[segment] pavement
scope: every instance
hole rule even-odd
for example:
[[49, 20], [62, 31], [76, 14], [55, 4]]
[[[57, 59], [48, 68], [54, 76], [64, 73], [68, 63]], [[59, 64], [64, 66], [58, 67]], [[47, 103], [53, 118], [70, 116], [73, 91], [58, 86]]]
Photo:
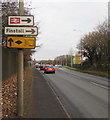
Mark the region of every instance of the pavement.
[[50, 87], [45, 79], [39, 71], [35, 68], [33, 68], [33, 80], [31, 92], [31, 96], [30, 101], [31, 101], [29, 107], [30, 105], [30, 112], [28, 117], [31, 118], [67, 118], [67, 116], [60, 104], [58, 100]]

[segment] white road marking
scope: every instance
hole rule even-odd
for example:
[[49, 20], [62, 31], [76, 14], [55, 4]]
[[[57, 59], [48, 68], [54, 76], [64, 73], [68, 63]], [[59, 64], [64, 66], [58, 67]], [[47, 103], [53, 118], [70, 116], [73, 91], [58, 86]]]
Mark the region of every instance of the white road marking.
[[[109, 88], [100, 84], [93, 82], [90, 81], [90, 83], [94, 84], [95, 85], [103, 88], [108, 90]], [[63, 71], [68, 72], [66, 70], [62, 69]], [[71, 74], [72, 74], [72, 73], [71, 72]]]
[[64, 106], [57, 94], [51, 84], [47, 81], [47, 83], [52, 91], [56, 97], [59, 103], [67, 116], [70, 120], [71, 120], [71, 117]]
[[89, 82], [97, 86], [101, 87], [105, 89], [109, 89], [109, 88], [100, 84], [94, 83], [96, 82]]

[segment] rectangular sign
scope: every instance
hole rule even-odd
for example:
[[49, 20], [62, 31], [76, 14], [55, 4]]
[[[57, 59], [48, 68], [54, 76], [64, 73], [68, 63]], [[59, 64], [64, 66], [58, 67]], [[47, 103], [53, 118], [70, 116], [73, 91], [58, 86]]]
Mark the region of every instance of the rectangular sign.
[[17, 26], [33, 26], [34, 24], [34, 17], [32, 16], [8, 16], [8, 25]]
[[38, 28], [36, 27], [5, 27], [5, 34], [8, 35], [35, 35], [35, 37], [38, 33]]
[[36, 44], [36, 38], [34, 37], [15, 37], [11, 36], [13, 37], [10, 36], [8, 37], [7, 38], [7, 47], [12, 48], [31, 48], [31, 49], [35, 48]]

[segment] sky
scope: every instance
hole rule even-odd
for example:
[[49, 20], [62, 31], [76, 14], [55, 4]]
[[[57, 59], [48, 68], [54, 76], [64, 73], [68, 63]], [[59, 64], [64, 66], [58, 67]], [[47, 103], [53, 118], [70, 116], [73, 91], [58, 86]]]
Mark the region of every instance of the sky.
[[32, 13], [34, 16], [35, 25], [38, 25], [39, 29], [39, 34], [36, 39], [36, 44], [37, 46], [41, 44], [41, 48], [38, 48], [38, 47], [35, 49], [36, 51], [32, 57], [33, 59], [40, 60], [46, 60], [53, 59], [58, 56], [63, 55], [69, 54], [70, 49], [72, 49], [74, 54], [75, 52], [76, 54], [77, 50], [76, 47], [80, 41], [81, 37], [89, 32], [93, 31], [96, 26], [101, 23], [106, 19], [108, 18], [108, 0], [89, 0], [89, 2], [86, 1], [88, 0], [77, 0], [77, 3], [76, 0], [45, 0], [45, 3], [44, 0], [33, 0], [29, 3], [31, 3], [32, 11]]

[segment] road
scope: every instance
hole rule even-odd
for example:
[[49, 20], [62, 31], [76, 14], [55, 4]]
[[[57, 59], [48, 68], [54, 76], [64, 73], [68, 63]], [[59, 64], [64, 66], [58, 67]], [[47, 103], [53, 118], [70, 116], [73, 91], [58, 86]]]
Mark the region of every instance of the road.
[[44, 74], [42, 70], [42, 74], [49, 83], [52, 86], [60, 100], [66, 110], [71, 117], [72, 118], [108, 118], [108, 79], [101, 77], [96, 76], [87, 74], [88, 73], [83, 73], [66, 69], [67, 68], [59, 68], [61, 69], [57, 69], [55, 74]]

